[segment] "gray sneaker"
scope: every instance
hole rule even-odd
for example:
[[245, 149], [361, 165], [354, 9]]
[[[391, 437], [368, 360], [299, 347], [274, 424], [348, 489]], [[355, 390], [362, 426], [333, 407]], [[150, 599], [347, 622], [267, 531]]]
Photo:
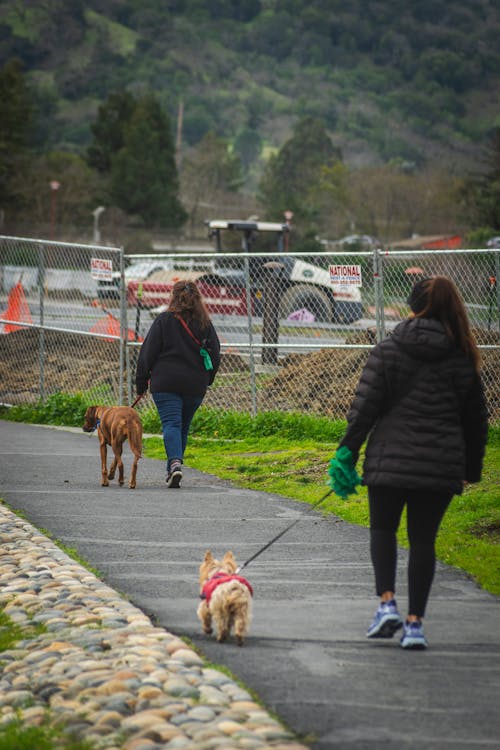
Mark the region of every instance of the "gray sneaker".
[[170, 470], [167, 475], [166, 480], [167, 487], [172, 488], [179, 488], [181, 483], [182, 477], [182, 464], [178, 461], [173, 461], [170, 467]]

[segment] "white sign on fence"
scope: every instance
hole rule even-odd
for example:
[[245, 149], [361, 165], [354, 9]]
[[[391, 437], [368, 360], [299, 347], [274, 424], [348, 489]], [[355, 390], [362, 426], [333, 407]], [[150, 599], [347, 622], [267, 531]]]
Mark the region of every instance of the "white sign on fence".
[[362, 285], [361, 265], [329, 265], [330, 285], [336, 285], [340, 284], [361, 287]]
[[105, 259], [91, 258], [91, 277], [96, 280], [112, 280], [113, 264], [111, 259]]

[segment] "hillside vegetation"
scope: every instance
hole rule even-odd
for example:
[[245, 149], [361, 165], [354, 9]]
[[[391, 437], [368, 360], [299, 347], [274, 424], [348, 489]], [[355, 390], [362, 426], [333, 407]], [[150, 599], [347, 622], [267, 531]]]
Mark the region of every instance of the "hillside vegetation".
[[183, 102], [183, 147], [194, 146], [210, 131], [227, 139], [243, 157], [251, 158], [253, 171], [261, 172], [265, 157], [282, 146], [297, 119], [307, 116], [321, 118], [349, 167], [364, 167], [397, 160], [419, 166], [438, 162], [459, 173], [474, 165], [479, 149], [494, 126], [499, 125], [498, 92], [500, 85], [500, 7], [495, 0], [368, 0], [311, 0], [307, 3], [296, 0], [51, 0], [27, 3], [22, 0], [3, 0], [0, 9], [0, 65], [15, 56], [21, 59], [37, 94], [44, 117], [39, 123], [38, 137], [41, 148], [62, 148], [82, 153], [91, 141], [90, 126], [101, 103], [114, 91], [127, 89], [135, 94], [152, 90], [174, 123]]

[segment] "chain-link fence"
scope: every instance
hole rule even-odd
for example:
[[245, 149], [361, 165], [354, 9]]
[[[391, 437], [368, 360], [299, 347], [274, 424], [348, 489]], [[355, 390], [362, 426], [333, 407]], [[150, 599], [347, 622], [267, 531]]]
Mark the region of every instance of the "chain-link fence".
[[410, 312], [405, 300], [415, 280], [426, 275], [443, 274], [454, 278], [465, 300], [483, 360], [483, 373], [492, 422], [500, 419], [498, 376], [500, 369], [500, 296], [498, 287], [500, 250], [324, 252], [311, 256], [287, 252], [285, 245], [257, 253], [255, 237], [250, 252], [243, 242], [243, 250], [192, 254], [154, 254], [124, 257], [119, 248], [70, 245], [4, 237], [0, 239], [0, 323], [5, 331], [1, 338], [0, 400], [9, 403], [31, 402], [56, 391], [83, 392], [90, 403], [131, 403], [134, 398], [135, 363], [141, 343], [156, 315], [167, 306], [173, 283], [183, 277], [197, 282], [222, 343], [222, 366], [203, 403], [221, 410], [305, 412], [337, 418], [345, 417], [370, 348]]

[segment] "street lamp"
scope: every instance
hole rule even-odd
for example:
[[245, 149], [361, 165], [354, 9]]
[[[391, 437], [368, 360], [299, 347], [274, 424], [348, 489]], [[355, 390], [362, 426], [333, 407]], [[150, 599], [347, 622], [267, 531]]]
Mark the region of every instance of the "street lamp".
[[51, 231], [50, 235], [52, 240], [54, 239], [55, 228], [56, 216], [56, 200], [57, 192], [61, 185], [61, 183], [55, 180], [50, 181], [51, 195]]
[[101, 236], [99, 228], [99, 218], [102, 213], [106, 208], [102, 206], [98, 206], [92, 213], [94, 217], [94, 223], [93, 238], [94, 244], [99, 244], [101, 240]]

